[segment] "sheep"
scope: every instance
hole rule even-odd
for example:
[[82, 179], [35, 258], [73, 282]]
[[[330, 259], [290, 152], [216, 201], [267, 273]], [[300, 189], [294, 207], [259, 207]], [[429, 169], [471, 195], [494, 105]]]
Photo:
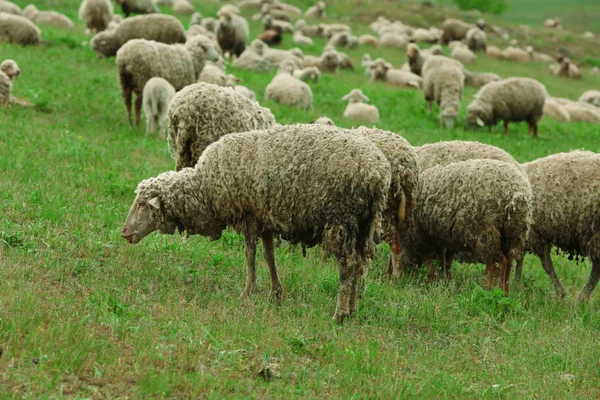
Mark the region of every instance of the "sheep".
[[15, 77], [19, 76], [20, 74], [20, 69], [15, 61], [11, 59], [7, 59], [0, 63], [0, 71], [1, 71], [6, 74], [10, 81], [13, 81]]
[[306, 21], [302, 19], [296, 20], [296, 31], [300, 31], [303, 34], [311, 38], [320, 37], [324, 37], [324, 27], [322, 24], [316, 25], [307, 25]]
[[238, 6], [241, 10], [241, 8], [250, 9], [260, 9], [263, 2], [263, 0], [243, 0], [238, 3]]
[[251, 100], [256, 101], [256, 94], [251, 90], [244, 86], [236, 84], [233, 88], [236, 92], [243, 95]]
[[168, 130], [169, 149], [176, 162], [176, 170], [194, 166], [205, 149], [209, 145], [225, 135], [236, 132], [243, 132], [258, 129], [268, 129], [275, 125], [275, 118], [269, 109], [262, 107], [256, 102], [230, 87], [223, 87], [206, 83], [198, 83], [187, 86], [176, 94], [169, 105], [168, 114], [169, 125]]
[[264, 48], [264, 54], [265, 58], [270, 62], [272, 66], [278, 66], [285, 60], [291, 58], [295, 60], [300, 66], [304, 57], [302, 50], [298, 48], [294, 48], [289, 50], [283, 50], [268, 48]]
[[[116, 0], [116, 3], [120, 5], [123, 12], [127, 18], [132, 14], [149, 14], [158, 13], [158, 10], [155, 4], [150, 0]], [[165, 22], [156, 20], [155, 23], [161, 24]]]
[[478, 27], [473, 27], [467, 31], [466, 36], [466, 41], [469, 49], [475, 52], [477, 51], [481, 51], [485, 53], [487, 48], [487, 36], [485, 32]]
[[365, 103], [369, 101], [368, 97], [364, 95], [360, 89], [352, 89], [350, 93], [346, 94], [341, 100], [349, 102], [343, 114], [345, 118], [355, 121], [371, 124], [379, 122], [379, 113], [377, 107]]
[[298, 7], [294, 6], [290, 4], [278, 1], [273, 1], [271, 7], [272, 5], [272, 9], [280, 10], [284, 11], [289, 14], [293, 14], [297, 16], [301, 16], [303, 14], [302, 10]]
[[267, 45], [263, 42], [259, 40], [254, 40], [248, 48], [236, 59], [232, 63], [233, 66], [240, 69], [248, 69], [257, 72], [261, 72], [270, 71], [272, 68], [272, 63], [264, 56]]
[[358, 38], [347, 32], [341, 32], [333, 35], [328, 41], [328, 45], [331, 46], [338, 47], [357, 48], [359, 44]]
[[306, 10], [304, 14], [306, 17], [315, 18], [325, 18], [326, 15], [325, 10], [326, 6], [324, 1], [320, 1], [315, 5], [310, 7]]
[[[551, 248], [555, 246], [572, 257], [586, 257], [592, 262], [592, 270], [587, 282], [578, 297], [578, 303], [587, 302], [600, 277], [600, 213], [598, 188], [600, 187], [600, 155], [589, 151], [572, 151], [567, 153], [559, 153], [532, 161], [522, 165], [531, 183], [534, 199], [533, 222], [527, 246], [527, 250], [539, 257], [545, 270], [551, 278], [558, 296], [563, 297], [567, 294], [555, 273], [550, 254]], [[521, 276], [522, 256], [517, 263], [515, 275], [518, 280]]]
[[368, 34], [363, 34], [358, 37], [359, 44], [362, 44], [371, 46], [375, 48], [379, 47], [380, 46], [380, 42], [378, 38], [372, 35]]
[[538, 123], [543, 114], [544, 102], [549, 95], [544, 85], [531, 78], [511, 78], [496, 82], [491, 82], [481, 88], [476, 95], [474, 100], [467, 108], [467, 114], [466, 121], [469, 126], [489, 126], [489, 129], [500, 120], [504, 121], [504, 130], [507, 135], [509, 122], [527, 121], [529, 128], [529, 133], [538, 138]]
[[12, 83], [12, 79], [4, 72], [0, 69], [0, 108], [8, 106], [11, 102]]
[[376, 80], [388, 82], [390, 85], [394, 86], [412, 88], [420, 88], [423, 82], [423, 78], [410, 72], [394, 69], [393, 69], [391, 64], [380, 58], [378, 58], [368, 66], [368, 72], [372, 80]]
[[562, 27], [560, 18], [550, 18], [546, 19], [544, 24], [545, 28], [556, 29], [561, 29]]
[[[421, 172], [415, 195], [415, 207], [407, 222], [408, 232], [402, 243], [403, 262], [409, 266], [422, 264], [434, 258], [438, 259], [438, 267], [446, 278], [450, 278], [450, 271], [453, 258], [457, 257], [464, 262], [485, 264], [488, 281], [491, 286], [493, 277], [499, 277], [499, 287], [508, 294], [510, 272], [513, 260], [518, 260], [524, 253], [527, 236], [532, 220], [532, 191], [527, 177], [519, 167], [509, 163], [492, 159], [472, 159], [443, 165], [437, 165]], [[500, 265], [500, 271], [496, 272], [496, 265]]]
[[84, 22], [88, 31], [93, 34], [106, 30], [113, 17], [113, 8], [111, 0], [83, 0], [80, 6], [78, 15], [80, 20]]
[[39, 11], [35, 5], [31, 4], [23, 9], [23, 15], [30, 20], [35, 23], [39, 25], [51, 26], [58, 28], [70, 28], [74, 27], [74, 23], [66, 16], [57, 12], [53, 11]]
[[495, 46], [487, 46], [486, 51], [486, 56], [495, 59], [504, 60], [504, 53], [502, 50]]
[[562, 57], [558, 59], [558, 64], [556, 64], [549, 66], [549, 69], [552, 74], [562, 76], [573, 79], [582, 79], [581, 69], [567, 57]]
[[263, 29], [271, 29], [276, 28], [280, 29], [283, 33], [292, 33], [294, 30], [293, 26], [290, 22], [278, 20], [273, 18], [269, 13], [262, 18]]
[[531, 58], [528, 52], [519, 48], [512, 47], [508, 47], [502, 51], [502, 59], [515, 62], [526, 63], [530, 62]]
[[0, 12], [10, 13], [11, 14], [18, 15], [22, 15], [22, 11], [21, 8], [17, 5], [9, 1], [1, 0], [0, 1]]
[[[410, 72], [417, 75], [422, 76], [422, 68], [425, 62], [430, 56], [437, 55], [441, 55], [442, 53], [441, 47], [438, 45], [433, 46], [429, 49], [421, 50], [417, 44], [413, 43], [409, 43], [407, 46], [406, 51], [408, 62]], [[459, 65], [462, 69], [462, 64], [456, 60], [457, 65]]]
[[554, 99], [552, 98], [547, 98], [544, 104], [543, 112], [544, 116], [548, 116], [548, 117], [553, 119], [558, 122], [562, 123], [571, 121], [570, 115], [566, 108]]
[[456, 64], [445, 57], [441, 56], [431, 56], [425, 63], [422, 70], [423, 74], [423, 87], [424, 97], [428, 104], [428, 110], [431, 114], [432, 104], [433, 100], [437, 103], [440, 109], [440, 127], [453, 128], [460, 109], [460, 101], [462, 98], [465, 77], [461, 69]]
[[207, 148], [194, 168], [186, 168], [178, 172], [170, 171], [141, 182], [120, 236], [133, 245], [154, 231], [172, 235], [177, 230], [218, 239], [228, 225], [244, 235], [247, 270], [246, 284], [241, 296], [248, 296], [256, 287], [255, 266], [256, 244], [260, 235], [271, 278], [271, 297], [281, 301], [283, 291], [274, 260], [273, 237], [278, 235], [291, 242], [301, 242], [304, 247], [321, 244], [324, 254], [337, 257], [340, 274], [337, 306], [333, 319], [339, 324], [357, 308], [357, 281], [361, 277], [363, 265], [376, 254], [373, 237], [386, 201], [391, 181], [391, 167], [381, 150], [361, 135], [325, 125], [293, 125], [276, 127], [265, 131], [255, 131], [227, 135]]
[[473, 73], [469, 71], [462, 69], [465, 76], [465, 80], [464, 85], [472, 87], [479, 88], [490, 82], [494, 82], [502, 80], [500, 76], [494, 73], [489, 73], [485, 72], [479, 73]]
[[190, 15], [194, 14], [194, 7], [192, 3], [191, 5], [191, 2], [187, 0], [175, 0], [172, 6], [172, 10], [174, 14], [179, 15]]
[[389, 33], [384, 33], [380, 38], [380, 43], [382, 47], [395, 48], [400, 49], [405, 48], [409, 41], [409, 37], [405, 34]]
[[539, 62], [543, 62], [550, 63], [556, 61], [553, 57], [543, 53], [535, 52], [532, 46], [527, 46], [525, 50], [526, 50], [530, 57], [532, 61]]
[[600, 107], [600, 91], [598, 90], [589, 90], [585, 92], [579, 97], [578, 102], [583, 102], [591, 104], [597, 107]]
[[324, 52], [329, 52], [336, 55], [338, 60], [338, 68], [341, 69], [345, 69], [354, 70], [354, 67], [351, 58], [345, 53], [337, 51], [334, 46], [330, 45], [326, 45], [324, 49]]
[[276, 20], [290, 22], [291, 20], [290, 16], [284, 10], [273, 8], [269, 3], [263, 3], [260, 13], [253, 16], [253, 19], [257, 20], [261, 19], [266, 15], [270, 15]]
[[32, 22], [23, 16], [0, 12], [0, 43], [5, 42], [26, 46], [29, 45], [39, 45], [41, 38], [41, 31]]
[[474, 52], [473, 52], [463, 43], [458, 41], [454, 41], [450, 43], [451, 57], [459, 61], [463, 64], [475, 64], [477, 57]]
[[325, 125], [336, 126], [336, 124], [329, 118], [325, 116], [321, 116], [315, 120], [310, 122], [310, 124], [318, 124]]
[[465, 39], [468, 31], [475, 27], [479, 27], [482, 31], [485, 26], [485, 21], [480, 20], [476, 25], [473, 25], [460, 20], [454, 19], [447, 19], [442, 23], [443, 34], [441, 39], [443, 44], [447, 44], [452, 41]]
[[[226, 77], [225, 68], [224, 64], [218, 64], [218, 62], [207, 62], [201, 72], [198, 78], [198, 82], [202, 82], [215, 84], [221, 86], [225, 86]], [[219, 62], [224, 62], [224, 59], [219, 59]]]
[[570, 101], [562, 104], [563, 106], [569, 114], [571, 122], [599, 123], [600, 123], [600, 112], [597, 107], [587, 103]]
[[116, 56], [117, 52], [124, 44], [133, 39], [142, 39], [151, 40], [167, 44], [182, 43], [186, 43], [186, 37], [184, 28], [181, 22], [172, 16], [159, 14], [152, 14], [148, 15], [143, 15], [127, 18], [114, 29], [101, 32], [93, 36], [90, 43], [92, 48], [97, 54], [99, 58]]
[[312, 81], [315, 83], [317, 83], [319, 79], [320, 75], [320, 70], [316, 67], [306, 67], [308, 68], [301, 69], [297, 69], [293, 71], [293, 76], [305, 82]]
[[155, 77], [148, 80], [143, 89], [143, 107], [146, 118], [146, 135], [154, 132], [158, 129], [160, 139], [165, 139], [165, 132], [167, 128], [167, 117], [168, 105], [175, 94], [175, 90], [171, 84], [162, 78]]
[[312, 103], [313, 95], [310, 86], [292, 75], [295, 67], [289, 62], [284, 60], [281, 64], [276, 75], [266, 87], [265, 92], [265, 98], [283, 104], [289, 105], [293, 107], [304, 109], [308, 109], [312, 107]]
[[226, 4], [222, 6], [221, 6], [217, 12], [217, 16], [222, 13], [228, 13], [236, 15], [241, 15], [241, 12], [239, 8], [232, 4]]
[[191, 39], [184, 45], [177, 44], [172, 45], [141, 39], [134, 39], [127, 42], [117, 53], [116, 61], [119, 73], [121, 91], [128, 114], [128, 118], [131, 124], [131, 107], [132, 93], [136, 94], [135, 110], [136, 120], [136, 125], [139, 125], [142, 100], [142, 91], [147, 81], [153, 77], [160, 77], [166, 80], [178, 91], [184, 87], [197, 81], [206, 61], [218, 61], [218, 55], [212, 46], [203, 42], [199, 36]]
[[311, 37], [304, 35], [300, 30], [296, 30], [293, 35], [293, 39], [294, 43], [301, 45], [306, 45], [311, 46], [313, 45], [313, 41]]
[[224, 54], [229, 53], [238, 57], [244, 52], [249, 36], [249, 27], [248, 23], [244, 17], [235, 14], [227, 10], [221, 10], [218, 14], [219, 21], [216, 32], [218, 42]]
[[411, 39], [415, 42], [437, 43], [441, 38], [442, 32], [436, 28], [425, 29], [421, 28], [418, 28], [413, 31], [411, 35]]

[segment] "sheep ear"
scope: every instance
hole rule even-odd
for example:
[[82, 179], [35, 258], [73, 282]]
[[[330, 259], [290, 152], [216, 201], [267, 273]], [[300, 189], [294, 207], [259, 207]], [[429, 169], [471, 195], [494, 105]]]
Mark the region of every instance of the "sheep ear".
[[342, 99], [342, 101], [347, 101], [349, 98], [350, 94], [345, 95]]
[[392, 69], [392, 64], [391, 64], [387, 62], [385, 64], [384, 62], [384, 66], [389, 69]]
[[362, 100], [366, 102], [369, 102], [370, 100], [367, 96], [363, 95], [362, 96]]
[[151, 199], [150, 199], [148, 203], [151, 206], [158, 210], [161, 208], [161, 202], [159, 198], [160, 197], [155, 197]]
[[480, 118], [478, 117], [476, 121], [478, 126], [482, 127], [486, 126], [485, 125], [484, 121]]

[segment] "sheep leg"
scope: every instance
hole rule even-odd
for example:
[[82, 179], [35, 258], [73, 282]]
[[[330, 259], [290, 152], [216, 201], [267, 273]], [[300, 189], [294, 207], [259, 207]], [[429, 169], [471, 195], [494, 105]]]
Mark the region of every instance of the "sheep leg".
[[493, 262], [491, 262], [486, 263], [486, 269], [484, 275], [486, 279], [486, 285], [485, 289], [490, 290], [493, 286], [493, 282], [495, 266]]
[[428, 102], [428, 114], [431, 114], [432, 110], [432, 101], [428, 101], [427, 104]]
[[168, 120], [167, 118], [163, 118], [159, 120], [159, 130], [160, 128], [159, 135], [159, 139], [163, 140], [166, 139], [166, 134], [168, 127], [167, 128]]
[[357, 255], [356, 259], [354, 273], [354, 277], [352, 281], [352, 287], [349, 300], [349, 310], [350, 314], [354, 313], [358, 306], [357, 294], [359, 283], [362, 286], [361, 291], [362, 293], [362, 290], [366, 284], [363, 279], [365, 274], [364, 267], [363, 259]]
[[271, 232], [266, 232], [261, 235], [263, 246], [263, 251], [265, 260], [268, 266], [271, 279], [271, 290], [270, 297], [278, 301], [281, 301], [283, 293], [282, 285], [279, 279], [275, 262], [274, 255], [274, 241], [273, 236]]
[[508, 133], [508, 131], [509, 121], [505, 120], [504, 123], [504, 134], [507, 135]]
[[512, 260], [502, 255], [501, 260], [501, 266], [500, 285], [501, 289], [508, 295], [509, 291], [509, 283], [510, 273], [512, 265]]
[[247, 267], [247, 272], [246, 285], [243, 291], [240, 296], [242, 298], [246, 297], [256, 289], [256, 237], [251, 234], [245, 234], [245, 255]]
[[436, 281], [437, 280], [437, 276], [436, 269], [433, 263], [433, 261], [432, 259], [428, 259], [426, 262], [428, 266], [428, 281], [431, 283]]
[[440, 261], [441, 266], [442, 274], [445, 280], [451, 280], [451, 263], [447, 262], [452, 259], [450, 258], [452, 257], [447, 257], [447, 251], [448, 250], [444, 249], [441, 254]]
[[543, 267], [546, 272], [549, 276], [553, 283], [555, 287], [556, 293], [559, 298], [564, 298], [566, 294], [566, 290], [565, 290], [557, 276], [551, 259], [550, 252], [550, 248], [548, 248], [543, 251], [543, 254], [539, 256]]
[[122, 89], [122, 94], [127, 112], [128, 114], [128, 120], [130, 125], [132, 125], [132, 121], [131, 117], [132, 111], [132, 91], [130, 88], [126, 87]]
[[522, 278], [522, 269], [524, 258], [525, 257], [519, 257], [519, 258], [516, 263], [515, 272], [515, 279], [516, 281], [520, 281]]
[[139, 126], [141, 118], [141, 111], [143, 96], [140, 94], [136, 96], [135, 107], [135, 114], [136, 126]]
[[350, 315], [350, 299], [353, 287], [353, 281], [356, 275], [354, 263], [355, 263], [354, 256], [343, 255], [338, 259], [339, 265], [339, 287], [336, 311], [332, 319], [338, 324], [342, 324], [345, 318]]
[[592, 270], [586, 284], [581, 292], [578, 297], [578, 303], [588, 302], [591, 294], [595, 288], [600, 278], [600, 260], [592, 260]]

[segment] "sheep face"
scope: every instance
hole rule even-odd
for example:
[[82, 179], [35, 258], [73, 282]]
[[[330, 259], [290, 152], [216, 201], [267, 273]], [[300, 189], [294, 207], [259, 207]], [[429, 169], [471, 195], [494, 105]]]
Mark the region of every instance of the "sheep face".
[[364, 95], [360, 89], [353, 89], [353, 90], [342, 98], [343, 101], [348, 101], [351, 103], [366, 102], [370, 101], [368, 97]]
[[108, 54], [116, 54], [119, 47], [115, 40], [112, 40], [112, 36], [111, 32], [106, 31], [97, 34], [92, 38], [91, 42], [91, 46], [92, 50], [98, 54], [98, 58], [104, 58]]
[[144, 237], [158, 229], [158, 228], [154, 222], [153, 213], [161, 211], [161, 201], [157, 196], [147, 200], [144, 195], [138, 194], [131, 207], [122, 231], [121, 237], [126, 240], [131, 244], [139, 243]]
[[17, 64], [14, 60], [7, 59], [0, 64], [0, 71], [4, 72], [9, 78], [12, 81], [16, 76], [20, 75], [20, 70]]
[[373, 79], [378, 80], [385, 80], [386, 78], [387, 73], [390, 68], [388, 64], [383, 62], [377, 62], [373, 64], [372, 64], [370, 68], [372, 72]]
[[491, 118], [489, 118], [488, 111], [483, 105], [476, 101], [468, 105], [467, 112], [466, 121], [468, 127], [483, 127], [487, 125], [491, 125]]

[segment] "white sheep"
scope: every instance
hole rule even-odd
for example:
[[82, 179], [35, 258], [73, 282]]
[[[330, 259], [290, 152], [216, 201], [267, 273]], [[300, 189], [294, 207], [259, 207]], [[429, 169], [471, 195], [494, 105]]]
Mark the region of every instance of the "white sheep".
[[393, 69], [391, 64], [380, 58], [378, 58], [368, 66], [368, 74], [371, 80], [377, 80], [384, 81], [394, 86], [409, 88], [421, 88], [423, 82], [423, 78], [409, 71], [405, 71], [397, 69]]
[[459, 61], [463, 64], [475, 64], [477, 59], [476, 54], [467, 47], [467, 45], [459, 41], [452, 41], [449, 45], [451, 52], [451, 57]]
[[324, 1], [320, 1], [315, 5], [310, 7], [305, 11], [304, 15], [311, 18], [324, 18], [326, 15], [325, 11], [326, 5]]
[[405, 48], [409, 41], [409, 36], [405, 34], [389, 33], [384, 33], [380, 38], [380, 43], [382, 47], [401, 49]]
[[160, 139], [165, 139], [165, 133], [167, 129], [167, 118], [168, 106], [171, 100], [174, 96], [176, 92], [173, 86], [163, 78], [155, 77], [147, 81], [143, 90], [143, 107], [146, 118], [146, 135], [153, 133], [158, 129]]
[[436, 102], [440, 108], [440, 113], [439, 118], [441, 127], [453, 128], [460, 109], [460, 103], [464, 88], [464, 75], [461, 68], [456, 65], [453, 61], [443, 56], [431, 56], [425, 63], [422, 70], [423, 74], [423, 90], [425, 99], [428, 104], [428, 109], [431, 114], [432, 102]]
[[371, 46], [376, 48], [380, 46], [380, 42], [378, 38], [373, 35], [367, 34], [363, 34], [358, 37], [359, 44], [362, 44]]
[[74, 24], [72, 20], [65, 15], [54, 11], [39, 11], [35, 5], [31, 4], [23, 9], [23, 15], [30, 20], [35, 23], [39, 25], [43, 25], [55, 27], [60, 28], [73, 28]]
[[581, 95], [578, 100], [579, 102], [583, 102], [591, 104], [597, 107], [600, 107], [600, 90], [588, 90]]
[[485, 32], [478, 27], [473, 27], [467, 31], [466, 38], [466, 42], [470, 50], [475, 51], [481, 51], [486, 52], [487, 44], [487, 36]]
[[515, 62], [526, 63], [530, 62], [531, 58], [528, 52], [519, 48], [512, 47], [508, 47], [502, 51], [502, 59]]
[[294, 43], [301, 45], [307, 45], [311, 46], [313, 45], [313, 41], [311, 37], [304, 35], [301, 30], [296, 30], [293, 35], [293, 39]]
[[260, 40], [256, 39], [245, 50], [241, 55], [232, 62], [233, 66], [240, 69], [248, 69], [257, 72], [264, 72], [272, 70], [272, 64], [265, 56], [265, 51], [268, 46]]
[[194, 12], [194, 7], [192, 3], [191, 5], [191, 2], [187, 0], [175, 0], [172, 6], [172, 10], [174, 14], [179, 15], [192, 15]]
[[79, 19], [86, 24], [87, 31], [93, 34], [106, 30], [113, 18], [113, 7], [110, 0], [83, 0], [79, 9]]
[[369, 101], [368, 97], [364, 95], [360, 89], [353, 89], [350, 93], [346, 94], [341, 100], [349, 102], [344, 112], [344, 117], [354, 121], [372, 124], [379, 122], [379, 111], [374, 105], [364, 104]]
[[279, 103], [289, 105], [293, 107], [306, 109], [311, 108], [312, 104], [313, 94], [311, 89], [308, 85], [292, 75], [295, 68], [295, 64], [289, 60], [286, 60], [280, 64], [278, 72], [272, 80], [267, 86], [265, 90], [265, 98], [272, 100]]
[[312, 81], [315, 83], [317, 83], [319, 79], [320, 75], [320, 70], [316, 67], [307, 67], [303, 69], [297, 69], [293, 71], [293, 76], [305, 82]]
[[553, 119], [558, 122], [562, 123], [571, 121], [570, 115], [567, 109], [561, 104], [552, 98], [547, 98], [544, 104], [543, 115]]

